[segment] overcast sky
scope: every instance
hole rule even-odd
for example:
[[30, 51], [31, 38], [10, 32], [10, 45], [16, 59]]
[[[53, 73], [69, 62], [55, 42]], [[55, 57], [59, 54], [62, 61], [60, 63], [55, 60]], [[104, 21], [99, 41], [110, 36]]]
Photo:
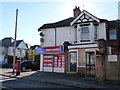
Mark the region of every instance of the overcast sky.
[[40, 43], [40, 38], [38, 30], [39, 27], [46, 23], [51, 23], [65, 19], [71, 17], [73, 17], [73, 10], [75, 6], [79, 6], [82, 12], [83, 8], [95, 16], [102, 19], [114, 20], [118, 19], [118, 1], [120, 0], [1, 0], [0, 5], [0, 12], [2, 13], [0, 17], [1, 17], [0, 27], [2, 27], [0, 33], [1, 33], [0, 38], [0, 40], [4, 38], [5, 37], [13, 37], [14, 39], [15, 23], [15, 17], [16, 9], [18, 9], [18, 23], [17, 40], [21, 40], [22, 39], [27, 43], [31, 45], [41, 44]]

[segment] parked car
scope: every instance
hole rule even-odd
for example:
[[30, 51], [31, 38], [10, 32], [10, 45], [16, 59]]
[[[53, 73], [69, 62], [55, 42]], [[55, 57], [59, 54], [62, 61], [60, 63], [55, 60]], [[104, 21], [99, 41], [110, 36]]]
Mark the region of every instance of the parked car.
[[0, 61], [0, 68], [8, 67], [11, 66], [7, 63], [3, 61]]
[[40, 64], [32, 61], [22, 61], [21, 64], [21, 71], [26, 71], [28, 69], [35, 70], [39, 70], [40, 68]]

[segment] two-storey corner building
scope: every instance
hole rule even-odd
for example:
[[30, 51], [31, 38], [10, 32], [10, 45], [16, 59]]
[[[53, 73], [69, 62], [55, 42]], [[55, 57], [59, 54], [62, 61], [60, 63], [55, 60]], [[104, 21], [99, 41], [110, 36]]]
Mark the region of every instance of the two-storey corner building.
[[[40, 33], [41, 38], [40, 38], [42, 49], [41, 49], [43, 53], [41, 53], [41, 65], [40, 70], [42, 71], [55, 72], [69, 73], [67, 72], [74, 72], [82, 74], [84, 74], [86, 78], [103, 79], [103, 77], [107, 77], [105, 75], [105, 70], [107, 70], [105, 64], [105, 60], [109, 61], [106, 58], [106, 56], [110, 50], [113, 46], [116, 47], [116, 46], [119, 47], [119, 38], [118, 39], [116, 42], [118, 42], [118, 44], [111, 43], [115, 40], [112, 41], [108, 39], [111, 38], [115, 38], [115, 36], [113, 35], [118, 33], [120, 28], [117, 26], [116, 21], [120, 21], [119, 20], [111, 21], [105, 20], [107, 19], [102, 19], [98, 18], [87, 11], [85, 10], [82, 11], [78, 8], [80, 7], [75, 7], [74, 11], [73, 9], [74, 15], [74, 17], [71, 17], [58, 22], [54, 23], [45, 24], [38, 29], [38, 30]], [[118, 52], [115, 51], [111, 49], [111, 53], [117, 54], [116, 53]], [[63, 45], [62, 49], [64, 49], [65, 50], [61, 50], [61, 45], [62, 47]], [[116, 50], [118, 51], [120, 49], [119, 48]], [[115, 26], [117, 28], [112, 28]], [[117, 30], [115, 33], [114, 30]], [[118, 37], [117, 35], [116, 38]]]
[[[63, 74], [65, 70], [64, 69], [64, 62], [65, 58], [64, 53], [62, 49], [63, 43], [66, 41], [68, 41], [73, 44], [75, 40], [75, 33], [74, 26], [70, 26], [71, 21], [75, 20], [74, 19], [74, 17], [70, 17], [70, 18], [54, 23], [49, 24], [45, 24], [41, 27], [39, 29], [41, 37], [40, 39], [41, 43], [41, 47], [44, 47], [47, 51], [47, 53], [43, 55], [43, 59], [41, 55], [41, 57], [42, 61], [41, 59], [41, 69], [39, 69], [43, 71], [56, 72], [63, 72]], [[53, 62], [54, 59], [54, 64]]]
[[80, 9], [76, 7], [73, 11], [74, 11], [74, 17], [71, 17], [54, 23], [45, 24], [38, 29], [38, 30], [40, 33], [41, 38], [40, 39], [41, 43], [41, 47], [42, 47], [47, 51], [43, 54], [41, 54], [41, 65], [40, 70], [42, 71], [55, 72], [59, 72], [64, 73], [65, 71], [65, 54], [63, 48], [64, 50], [64, 45], [63, 47], [64, 42], [68, 42], [69, 45], [69, 43], [74, 44], [76, 41], [76, 34], [75, 27], [72, 25], [70, 25], [73, 20], [81, 13]]

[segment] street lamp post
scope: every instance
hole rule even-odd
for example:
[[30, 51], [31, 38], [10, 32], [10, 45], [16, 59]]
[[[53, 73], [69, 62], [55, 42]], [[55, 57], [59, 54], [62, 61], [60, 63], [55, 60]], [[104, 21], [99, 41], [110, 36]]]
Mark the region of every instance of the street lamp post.
[[16, 43], [17, 31], [17, 25], [18, 13], [18, 9], [16, 9], [16, 16], [15, 29], [15, 33], [14, 46], [14, 51], [13, 64], [13, 75], [15, 72], [15, 67], [16, 55]]

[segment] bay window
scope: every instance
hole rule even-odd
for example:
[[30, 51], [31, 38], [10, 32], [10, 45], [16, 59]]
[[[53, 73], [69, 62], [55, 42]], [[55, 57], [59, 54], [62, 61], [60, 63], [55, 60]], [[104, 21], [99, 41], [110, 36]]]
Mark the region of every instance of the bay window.
[[87, 27], [82, 27], [81, 32], [81, 39], [84, 40], [88, 40], [89, 38], [89, 28]]

